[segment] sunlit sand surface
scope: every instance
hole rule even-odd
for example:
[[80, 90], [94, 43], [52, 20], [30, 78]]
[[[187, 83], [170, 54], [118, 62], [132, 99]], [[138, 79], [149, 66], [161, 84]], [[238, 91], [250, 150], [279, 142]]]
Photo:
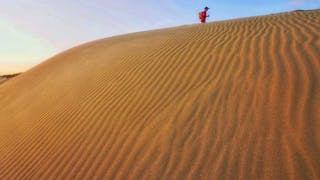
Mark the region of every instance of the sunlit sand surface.
[[76, 47], [54, 57], [0, 86], [0, 179], [300, 179], [320, 179], [320, 9], [311, 11], [302, 11], [180, 27], [137, 33], [103, 39]]

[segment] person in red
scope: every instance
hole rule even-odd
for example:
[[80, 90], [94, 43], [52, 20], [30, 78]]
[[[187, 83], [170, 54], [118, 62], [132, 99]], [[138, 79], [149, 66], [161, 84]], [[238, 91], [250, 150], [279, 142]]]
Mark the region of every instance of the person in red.
[[202, 11], [199, 18], [200, 18], [201, 23], [206, 23], [206, 18], [210, 16], [206, 14], [208, 13], [207, 12], [209, 9], [210, 8], [206, 7], [205, 6], [204, 11]]

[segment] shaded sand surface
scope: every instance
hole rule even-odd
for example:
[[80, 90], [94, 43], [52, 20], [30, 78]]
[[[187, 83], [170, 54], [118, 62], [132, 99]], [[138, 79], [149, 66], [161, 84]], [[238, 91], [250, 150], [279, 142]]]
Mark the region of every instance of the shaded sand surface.
[[137, 33], [100, 40], [79, 46], [58, 55], [0, 86], [0, 179], [202, 179], [320, 179], [320, 10], [287, 13], [159, 30]]

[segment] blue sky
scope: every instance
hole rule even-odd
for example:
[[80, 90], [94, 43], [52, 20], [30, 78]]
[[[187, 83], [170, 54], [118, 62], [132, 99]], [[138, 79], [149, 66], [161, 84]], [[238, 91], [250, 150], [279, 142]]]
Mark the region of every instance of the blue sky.
[[208, 21], [215, 21], [243, 17], [268, 14], [299, 9], [316, 9], [320, 8], [320, 0], [164, 0], [160, 1], [156, 0], [118, 0], [116, 1], [106, 0], [10, 0], [1, 0], [0, 13], [0, 74], [12, 73], [25, 70], [35, 65], [60, 52], [82, 43], [115, 35], [160, 28], [184, 25], [189, 24], [198, 23], [197, 13], [205, 6], [209, 6], [211, 15]]

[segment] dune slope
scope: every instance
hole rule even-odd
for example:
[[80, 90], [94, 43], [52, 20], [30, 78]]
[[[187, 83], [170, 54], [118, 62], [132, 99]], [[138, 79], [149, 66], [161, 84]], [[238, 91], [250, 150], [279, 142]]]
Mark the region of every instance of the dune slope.
[[0, 86], [0, 179], [186, 179], [262, 179], [320, 179], [320, 10], [287, 13], [166, 29], [131, 34], [104, 39], [79, 46], [58, 55]]

